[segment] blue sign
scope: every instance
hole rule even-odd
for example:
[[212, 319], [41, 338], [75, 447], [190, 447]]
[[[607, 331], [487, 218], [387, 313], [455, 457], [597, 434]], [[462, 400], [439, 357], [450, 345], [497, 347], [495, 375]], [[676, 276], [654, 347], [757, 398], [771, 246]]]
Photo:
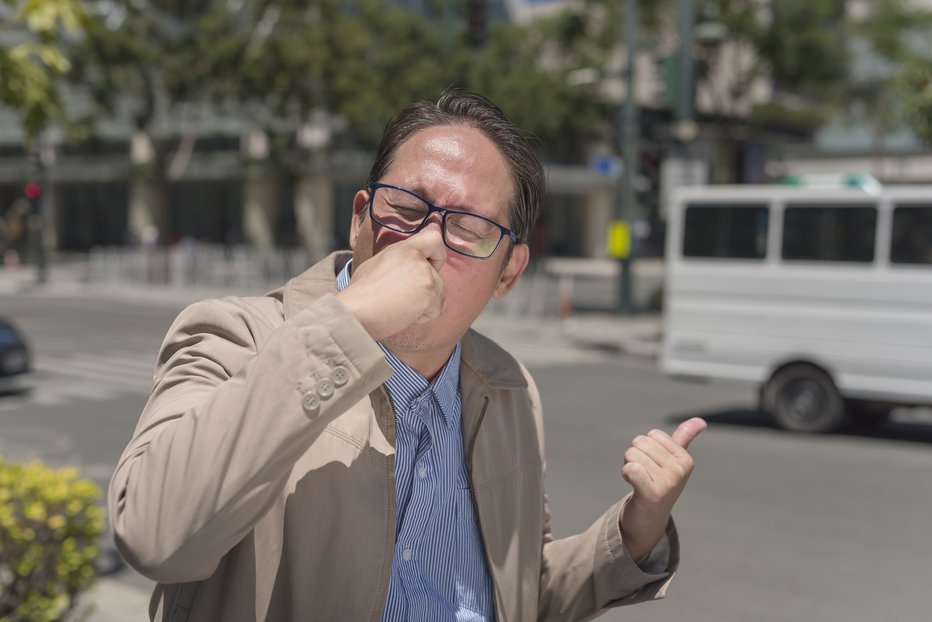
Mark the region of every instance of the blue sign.
[[600, 155], [594, 157], [590, 162], [590, 168], [599, 175], [610, 176], [616, 175], [619, 169], [618, 159], [611, 155]]

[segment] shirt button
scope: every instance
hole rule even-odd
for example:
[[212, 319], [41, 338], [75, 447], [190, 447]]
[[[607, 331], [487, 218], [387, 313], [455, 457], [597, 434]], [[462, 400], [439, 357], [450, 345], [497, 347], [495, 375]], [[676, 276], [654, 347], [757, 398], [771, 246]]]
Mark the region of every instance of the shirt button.
[[402, 556], [405, 561], [410, 561], [412, 557], [413, 553], [411, 549], [407, 548], [402, 551]]
[[305, 411], [309, 414], [316, 414], [320, 407], [320, 400], [316, 394], [311, 391], [307, 391], [302, 398], [302, 405]]
[[419, 477], [423, 480], [427, 475], [427, 470], [426, 466], [422, 464], [418, 464], [417, 472]]
[[337, 366], [332, 371], [330, 375], [330, 379], [337, 388], [343, 386], [349, 381], [349, 372], [344, 366]]
[[332, 396], [334, 392], [334, 388], [333, 384], [330, 380], [326, 379], [321, 379], [317, 384], [316, 390], [318, 395], [323, 399], [327, 399]]

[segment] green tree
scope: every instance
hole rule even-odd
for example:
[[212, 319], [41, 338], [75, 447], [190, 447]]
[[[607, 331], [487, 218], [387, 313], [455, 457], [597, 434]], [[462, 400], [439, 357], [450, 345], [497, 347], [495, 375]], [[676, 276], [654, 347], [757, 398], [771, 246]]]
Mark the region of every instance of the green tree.
[[151, 153], [151, 161], [136, 171], [137, 178], [150, 184], [149, 199], [156, 224], [164, 227], [168, 204], [169, 180], [180, 175], [197, 139], [199, 115], [214, 84], [226, 78], [222, 73], [212, 74], [218, 62], [236, 41], [226, 35], [227, 23], [237, 17], [234, 11], [223, 12], [222, 4], [208, 0], [176, 1], [107, 1], [87, 0], [89, 15], [83, 37], [67, 49], [74, 68], [69, 77], [73, 88], [89, 96], [90, 108], [82, 110], [77, 121], [85, 138], [93, 138], [100, 120], [113, 119], [130, 124], [137, 136], [143, 138]]
[[18, 113], [28, 144], [32, 143], [39, 133], [55, 120], [63, 121], [65, 117], [56, 79], [70, 71], [70, 64], [62, 49], [63, 38], [78, 33], [85, 20], [84, 6], [81, 0], [0, 0], [0, 13], [4, 18], [4, 40], [11, 43], [0, 44], [0, 104], [10, 107]]
[[[717, 41], [701, 42], [697, 47], [697, 89], [712, 101], [715, 113], [736, 116], [746, 112], [735, 107], [747, 103], [752, 91], [762, 79], [774, 87], [775, 99], [756, 106], [751, 112], [751, 123], [809, 130], [823, 124], [830, 114], [824, 103], [834, 100], [845, 78], [847, 54], [843, 29], [845, 0], [787, 0], [763, 5], [755, 0], [708, 0], [704, 5], [714, 7], [709, 13], [697, 12], [697, 19], [710, 15], [724, 26], [726, 36]], [[731, 61], [725, 66], [725, 57]]]
[[907, 93], [905, 105], [907, 121], [920, 139], [928, 145], [932, 145], [932, 60], [920, 57], [916, 57], [908, 62], [900, 76], [900, 87]]
[[[912, 101], [920, 91], [911, 91], [914, 81], [903, 75], [913, 63], [917, 50], [922, 48], [932, 32], [932, 12], [905, 0], [879, 0], [869, 5], [868, 13], [851, 20], [851, 39], [862, 62], [850, 64], [845, 87], [842, 95], [848, 118], [867, 124], [871, 131], [875, 157], [883, 157], [885, 150], [885, 138], [888, 133], [909, 124], [910, 119], [905, 102]], [[866, 55], [874, 61], [870, 64], [862, 61]]]
[[755, 0], [699, 0], [696, 21], [712, 16], [725, 27], [726, 35], [721, 41], [696, 44], [698, 90], [706, 100], [713, 102], [713, 112], [723, 116], [742, 117], [746, 112], [752, 90], [763, 81], [772, 89], [771, 99], [752, 103], [749, 120], [752, 129], [775, 128], [810, 134], [832, 120], [846, 119], [870, 128], [876, 154], [883, 154], [885, 135], [904, 125], [904, 101], [912, 101], [909, 89], [917, 82], [898, 78], [909, 59], [929, 38], [930, 11], [907, 0], [878, 0], [868, 3], [845, 0], [784, 0], [764, 4]]
[[517, 122], [544, 139], [562, 141], [593, 126], [599, 104], [589, 92], [568, 86], [565, 74], [573, 68], [565, 63], [549, 66], [541, 58], [554, 57], [553, 46], [538, 25], [493, 25], [483, 46], [470, 47], [462, 22], [454, 25], [437, 10], [435, 18], [406, 11], [379, 0], [265, 0], [174, 2], [164, 0], [147, 4], [126, 1], [95, 4], [87, 36], [74, 50], [75, 81], [94, 95], [97, 118], [114, 114], [122, 107], [128, 108], [136, 130], [150, 135], [156, 148], [157, 170], [168, 170], [173, 144], [154, 134], [157, 119], [182, 118], [186, 111], [209, 105], [212, 110], [229, 111], [281, 138], [282, 146], [313, 111], [321, 111], [342, 123], [348, 141], [371, 148], [391, 114], [408, 101], [435, 97], [444, 89], [454, 85], [481, 91], [502, 104]]

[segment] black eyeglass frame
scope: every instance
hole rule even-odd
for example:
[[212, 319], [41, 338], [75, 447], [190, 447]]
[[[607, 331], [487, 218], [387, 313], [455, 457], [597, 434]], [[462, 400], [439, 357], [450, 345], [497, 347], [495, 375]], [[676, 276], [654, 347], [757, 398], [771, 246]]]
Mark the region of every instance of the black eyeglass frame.
[[[501, 243], [502, 238], [509, 237], [513, 244], [517, 244], [517, 235], [511, 230], [490, 219], [475, 213], [438, 207], [429, 201], [412, 191], [389, 184], [379, 183], [372, 183], [368, 185], [369, 193], [369, 213], [373, 220], [383, 227], [396, 232], [408, 235], [414, 234], [421, 230], [427, 223], [432, 213], [436, 212], [441, 214], [441, 233], [445, 246], [458, 254], [475, 259], [490, 259], [496, 252]], [[499, 239], [489, 254], [485, 257], [468, 254], [453, 247], [447, 242], [446, 233], [446, 222], [449, 214], [461, 214], [481, 219], [497, 227], [501, 234]], [[423, 221], [410, 231], [403, 230], [387, 224], [375, 216], [373, 206], [375, 191], [380, 188], [385, 188], [399, 191], [409, 195], [423, 202], [428, 207], [428, 211], [425, 215]]]

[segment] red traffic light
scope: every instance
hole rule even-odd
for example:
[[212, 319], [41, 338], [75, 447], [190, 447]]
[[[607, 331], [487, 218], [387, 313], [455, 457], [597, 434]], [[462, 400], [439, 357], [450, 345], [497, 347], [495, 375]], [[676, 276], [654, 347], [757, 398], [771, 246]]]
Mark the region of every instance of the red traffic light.
[[38, 183], [32, 182], [28, 182], [25, 187], [24, 192], [26, 198], [32, 201], [39, 199], [41, 192], [41, 187]]

